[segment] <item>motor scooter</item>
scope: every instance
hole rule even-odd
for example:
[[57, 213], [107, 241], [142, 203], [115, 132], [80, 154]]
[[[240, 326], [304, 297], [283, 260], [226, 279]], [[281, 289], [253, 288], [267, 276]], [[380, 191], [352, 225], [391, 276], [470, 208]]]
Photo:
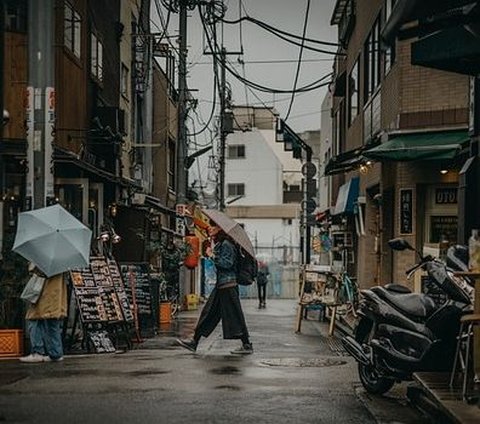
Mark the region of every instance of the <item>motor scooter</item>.
[[346, 336], [341, 340], [345, 348], [357, 361], [360, 380], [367, 391], [373, 394], [384, 394], [397, 382], [411, 379], [414, 372], [421, 371], [451, 371], [461, 316], [472, 309], [474, 290], [470, 281], [466, 278], [454, 275], [455, 271], [466, 270], [465, 257], [465, 246], [451, 246], [447, 252], [447, 264], [429, 255], [423, 256], [405, 240], [399, 238], [388, 241], [390, 248], [399, 251], [407, 249], [415, 251], [419, 257], [419, 262], [406, 272], [408, 279], [420, 269], [424, 270], [430, 279], [446, 296], [446, 301], [436, 303], [433, 298], [425, 294], [413, 293], [406, 287], [398, 284], [389, 284], [360, 291], [362, 296], [358, 310], [359, 320], [353, 336]]

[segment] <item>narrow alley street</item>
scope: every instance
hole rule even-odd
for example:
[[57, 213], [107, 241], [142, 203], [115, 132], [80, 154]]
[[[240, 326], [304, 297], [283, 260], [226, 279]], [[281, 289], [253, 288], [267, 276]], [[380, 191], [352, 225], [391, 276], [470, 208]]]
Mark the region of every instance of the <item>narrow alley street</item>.
[[0, 362], [0, 423], [19, 423], [209, 423], [392, 423], [420, 424], [429, 422], [407, 405], [402, 393], [396, 392], [385, 399], [371, 399], [359, 386], [355, 362], [343, 353], [338, 338], [330, 342], [325, 336], [327, 325], [318, 322], [314, 314], [302, 324], [302, 334], [294, 334], [296, 305], [294, 300], [269, 300], [266, 309], [256, 310], [256, 301], [246, 299], [243, 303], [255, 350], [253, 355], [237, 357], [230, 354], [231, 349], [237, 347], [237, 343], [223, 340], [219, 329], [208, 339], [202, 339], [196, 355], [174, 345], [175, 337], [188, 335], [199, 311], [182, 313], [173, 326], [129, 352], [121, 354], [68, 356], [60, 363], [23, 364], [16, 360], [4, 360]]

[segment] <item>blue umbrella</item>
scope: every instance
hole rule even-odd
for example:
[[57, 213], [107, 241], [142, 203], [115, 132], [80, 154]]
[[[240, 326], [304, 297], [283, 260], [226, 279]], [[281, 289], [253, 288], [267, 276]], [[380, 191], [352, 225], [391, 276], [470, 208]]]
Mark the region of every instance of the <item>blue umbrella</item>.
[[91, 236], [91, 230], [78, 220], [60, 205], [56, 204], [48, 207], [20, 213], [18, 219], [17, 231], [13, 251], [32, 262], [49, 277], [77, 267], [86, 267], [89, 263]]

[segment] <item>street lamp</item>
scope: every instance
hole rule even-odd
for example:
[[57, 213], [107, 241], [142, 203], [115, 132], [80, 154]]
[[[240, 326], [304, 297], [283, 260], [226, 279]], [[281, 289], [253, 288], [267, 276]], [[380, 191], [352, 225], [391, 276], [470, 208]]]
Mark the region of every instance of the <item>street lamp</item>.
[[10, 120], [10, 115], [8, 111], [4, 109], [3, 111], [2, 126], [4, 126], [8, 124]]

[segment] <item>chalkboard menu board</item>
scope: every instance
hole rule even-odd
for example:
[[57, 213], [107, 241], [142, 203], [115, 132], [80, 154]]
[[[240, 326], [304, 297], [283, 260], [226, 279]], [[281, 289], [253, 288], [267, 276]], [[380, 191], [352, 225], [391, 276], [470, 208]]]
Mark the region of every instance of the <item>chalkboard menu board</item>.
[[115, 291], [116, 291], [124, 316], [125, 321], [130, 322], [134, 322], [134, 313], [132, 304], [129, 300], [119, 268], [117, 262], [113, 260], [107, 260], [108, 267]]
[[151, 280], [149, 270], [149, 265], [146, 263], [127, 263], [120, 264], [121, 274], [122, 274], [126, 292], [128, 299], [137, 315], [138, 323], [143, 335], [148, 337], [150, 333], [155, 326], [155, 322], [153, 310], [152, 297]]
[[88, 338], [94, 349], [96, 353], [112, 353], [116, 350], [109, 335], [107, 331], [103, 330], [98, 331], [92, 331], [88, 332]]
[[427, 275], [421, 277], [421, 288], [423, 293], [429, 296], [434, 300], [437, 305], [441, 305], [447, 301], [448, 299], [447, 295], [436, 285], [434, 281], [432, 281], [431, 277]]
[[73, 288], [77, 302], [82, 321], [85, 323], [94, 322], [105, 322], [109, 323], [114, 322], [133, 321], [133, 313], [123, 286], [120, 274], [114, 260], [108, 263], [104, 257], [90, 257], [90, 266], [86, 268], [72, 270], [70, 274]]

